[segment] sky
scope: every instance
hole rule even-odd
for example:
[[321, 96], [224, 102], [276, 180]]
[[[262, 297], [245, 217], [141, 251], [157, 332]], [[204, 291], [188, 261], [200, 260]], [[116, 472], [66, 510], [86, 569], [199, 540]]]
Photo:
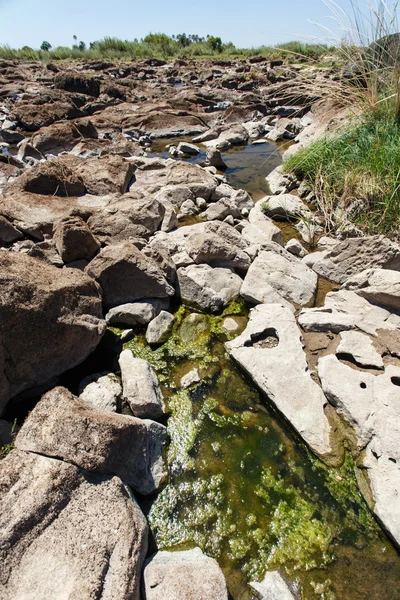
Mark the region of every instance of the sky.
[[[237, 47], [256, 47], [264, 44], [271, 45], [295, 39], [307, 42], [328, 41], [324, 38], [342, 38], [342, 33], [333, 19], [332, 12], [323, 0], [101, 0], [0, 0], [0, 45], [7, 44], [16, 49], [25, 45], [38, 48], [45, 39], [55, 47], [60, 45], [72, 46], [74, 36], [86, 43], [108, 36], [131, 40], [144, 37], [149, 33], [162, 32], [169, 35], [186, 32], [204, 36], [208, 34], [221, 37], [224, 42], [232, 41]], [[336, 0], [341, 7], [348, 11], [350, 0]]]

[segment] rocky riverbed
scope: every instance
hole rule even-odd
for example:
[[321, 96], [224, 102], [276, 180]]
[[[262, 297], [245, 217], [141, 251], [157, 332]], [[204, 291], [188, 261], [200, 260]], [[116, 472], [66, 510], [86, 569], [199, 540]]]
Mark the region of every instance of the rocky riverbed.
[[301, 182], [281, 172], [282, 157], [346, 120], [346, 110], [331, 106], [330, 95], [340, 75], [336, 69], [252, 60], [98, 62], [50, 64], [0, 61], [0, 436], [1, 554], [0, 598], [69, 598], [114, 600], [295, 598], [305, 600], [395, 599], [400, 582], [400, 388], [400, 246], [381, 236], [364, 237], [348, 225], [327, 237], [312, 194]]

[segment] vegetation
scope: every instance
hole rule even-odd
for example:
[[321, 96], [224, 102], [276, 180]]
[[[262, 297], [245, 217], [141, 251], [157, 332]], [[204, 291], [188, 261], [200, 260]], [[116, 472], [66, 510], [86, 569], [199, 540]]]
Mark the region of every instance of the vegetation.
[[[394, 2], [391, 8], [381, 0], [375, 8], [370, 8], [369, 14], [362, 14], [356, 4], [352, 2], [353, 14], [348, 19], [348, 38], [339, 49], [343, 59], [347, 64], [347, 77], [335, 93], [340, 103], [347, 102], [354, 110], [354, 116], [346, 126], [327, 138], [319, 140], [285, 162], [284, 169], [288, 172], [293, 172], [311, 184], [329, 228], [337, 228], [345, 224], [347, 219], [368, 233], [382, 232], [393, 237], [399, 237], [400, 229], [400, 37], [397, 20], [398, 3]], [[338, 20], [344, 15], [335, 8], [335, 16]], [[342, 20], [339, 25], [346, 27]]]
[[298, 41], [294, 41], [272, 47], [267, 46], [251, 49], [241, 49], [234, 46], [231, 42], [225, 44], [220, 37], [209, 35], [202, 37], [195, 34], [189, 34], [183, 33], [171, 36], [161, 33], [151, 33], [141, 40], [135, 39], [131, 41], [108, 37], [98, 41], [91, 42], [88, 49], [83, 41], [78, 42], [75, 35], [72, 48], [63, 46], [55, 48], [47, 41], [43, 42], [39, 50], [26, 46], [20, 49], [13, 49], [7, 46], [0, 47], [0, 59], [46, 60], [87, 59], [101, 59], [164, 58], [175, 57], [184, 58], [216, 56], [224, 57], [261, 55], [273, 58], [286, 58], [293, 61], [310, 59], [317, 60], [335, 49], [324, 45], [302, 43]]
[[15, 420], [12, 426], [10, 434], [12, 439], [11, 442], [0, 447], [0, 460], [5, 457], [12, 451], [14, 447], [15, 439], [17, 433], [16, 428], [17, 430], [17, 424], [16, 420]]

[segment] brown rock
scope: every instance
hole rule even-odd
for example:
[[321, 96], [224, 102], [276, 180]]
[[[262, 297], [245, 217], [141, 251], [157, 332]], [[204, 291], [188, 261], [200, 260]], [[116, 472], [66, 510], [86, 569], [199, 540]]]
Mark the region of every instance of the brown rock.
[[54, 84], [55, 88], [72, 92], [98, 97], [100, 94], [100, 83], [98, 79], [79, 73], [71, 71], [57, 74], [54, 80]]
[[69, 151], [81, 140], [87, 138], [97, 138], [98, 134], [96, 129], [90, 120], [86, 119], [82, 119], [73, 123], [69, 122], [59, 123], [54, 124], [48, 127], [44, 127], [34, 134], [31, 140], [32, 145], [40, 152], [44, 154], [50, 153], [54, 154], [58, 154], [63, 151]]
[[54, 242], [58, 252], [64, 262], [67, 263], [82, 259], [90, 261], [95, 255], [100, 248], [100, 242], [95, 238], [86, 224], [80, 217], [70, 217], [61, 221], [57, 226], [54, 235]]

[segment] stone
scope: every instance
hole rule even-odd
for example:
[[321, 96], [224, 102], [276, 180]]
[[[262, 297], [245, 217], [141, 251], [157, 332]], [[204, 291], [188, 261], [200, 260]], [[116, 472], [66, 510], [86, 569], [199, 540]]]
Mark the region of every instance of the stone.
[[208, 221], [217, 220], [224, 220], [228, 216], [232, 216], [237, 218], [241, 218], [241, 213], [233, 201], [229, 198], [222, 198], [216, 202], [209, 205], [208, 209], [204, 212], [204, 216]]
[[295, 183], [290, 175], [282, 172], [282, 165], [277, 166], [266, 178], [271, 194], [285, 194], [289, 192], [296, 187]]
[[185, 250], [196, 264], [200, 264], [204, 263], [214, 267], [225, 267], [243, 270], [247, 270], [251, 264], [251, 260], [249, 256], [245, 251], [247, 245], [237, 231], [227, 224], [207, 224], [202, 233], [194, 233], [186, 238]]
[[30, 169], [26, 170], [15, 182], [7, 187], [5, 193], [14, 189], [35, 194], [47, 196], [67, 197], [82, 196], [86, 194], [86, 188], [82, 180], [72, 168], [53, 159], [48, 161], [39, 163]]
[[226, 268], [213, 268], [208, 265], [192, 265], [178, 269], [177, 273], [178, 279], [178, 286], [177, 293], [184, 304], [202, 311], [216, 313], [223, 309], [228, 303], [236, 299], [239, 295], [242, 283], [242, 279], [231, 270]]
[[107, 246], [90, 262], [86, 270], [89, 275], [98, 281], [102, 289], [104, 306], [110, 308], [145, 298], [165, 298], [174, 294], [174, 290], [167, 282], [162, 272], [155, 261], [146, 256], [132, 244], [128, 242]]
[[[270, 240], [263, 240], [265, 241], [273, 241], [283, 246], [283, 239], [281, 231], [266, 214], [264, 214], [262, 207], [263, 203], [260, 199], [250, 211], [248, 218], [250, 224], [254, 226], [262, 232], [259, 236], [262, 240], [263, 239], [262, 234], [266, 233], [265, 237], [270, 237]], [[255, 233], [253, 228], [253, 234]]]
[[8, 400], [23, 391], [45, 384], [64, 372], [83, 362], [96, 347], [105, 331], [105, 322], [102, 317], [101, 296], [99, 286], [88, 276], [76, 270], [68, 269], [61, 270], [21, 253], [0, 251], [0, 413]]
[[103, 156], [86, 159], [74, 158], [74, 170], [84, 183], [88, 194], [99, 196], [103, 196], [112, 193], [125, 194], [128, 190], [134, 171], [134, 166], [122, 156], [115, 155]]
[[199, 373], [197, 368], [193, 368], [193, 369], [183, 376], [180, 381], [180, 384], [183, 389], [186, 389], [192, 385], [200, 382], [200, 378]]
[[187, 186], [195, 197], [201, 197], [208, 201], [217, 186], [217, 180], [208, 172], [196, 165], [179, 161], [169, 166], [167, 175], [165, 185], [170, 186]]
[[283, 238], [281, 230], [269, 218], [264, 220], [261, 220], [255, 223], [246, 223], [241, 232], [243, 238], [248, 244], [255, 245], [262, 247], [269, 244], [269, 242], [275, 242], [282, 246], [283, 246]]
[[181, 214], [186, 215], [195, 215], [199, 212], [197, 207], [194, 201], [190, 199], [188, 199], [181, 204], [180, 209]]
[[77, 143], [83, 139], [97, 139], [98, 133], [91, 120], [80, 120], [73, 123], [69, 122], [59, 123], [55, 123], [47, 127], [44, 127], [32, 136], [31, 141], [31, 145], [39, 152], [46, 155], [48, 154], [57, 155], [64, 151], [69, 152]]
[[400, 311], [400, 272], [387, 269], [373, 268], [375, 269], [367, 269], [351, 277], [344, 282], [342, 288], [348, 290], [352, 290], [370, 302], [382, 306], [391, 310]]
[[323, 231], [319, 221], [313, 216], [306, 219], [301, 219], [297, 224], [296, 222], [295, 227], [299, 233], [304, 242], [312, 246], [317, 245], [317, 240], [319, 236]]
[[236, 145], [246, 145], [249, 138], [249, 134], [245, 127], [241, 124], [237, 124], [230, 127], [221, 133], [217, 139], [210, 142], [206, 142], [206, 145], [210, 145], [217, 148], [219, 150], [223, 150], [227, 149], [231, 146]]
[[298, 318], [300, 326], [306, 331], [314, 331], [323, 332], [330, 331], [334, 333], [339, 333], [346, 330], [358, 330], [370, 335], [377, 336], [380, 330], [400, 331], [400, 317], [382, 308], [373, 305], [352, 291], [342, 290], [337, 292], [330, 292], [326, 295], [324, 306], [315, 308], [307, 308], [302, 310]]
[[199, 154], [200, 150], [195, 144], [193, 144], [186, 142], [180, 142], [177, 147], [177, 151], [188, 155], [195, 155]]
[[340, 333], [340, 343], [336, 350], [336, 354], [340, 359], [340, 355], [350, 355], [355, 362], [360, 366], [365, 368], [369, 367], [381, 369], [384, 367], [384, 363], [380, 353], [374, 348], [371, 338], [364, 334], [358, 331], [344, 331]]
[[372, 496], [371, 500], [366, 487], [362, 485], [361, 489], [378, 519], [398, 546], [400, 542], [400, 505], [398, 501], [400, 493], [400, 444], [400, 407], [399, 402], [400, 368], [389, 364], [383, 374], [375, 376], [370, 373], [358, 371], [342, 363], [334, 356], [330, 355], [319, 359], [318, 370], [324, 392], [337, 411], [355, 430], [359, 448], [364, 450], [361, 456], [363, 467], [361, 475], [368, 478]]
[[294, 139], [300, 130], [299, 125], [292, 120], [288, 118], [280, 118], [275, 125], [274, 129], [266, 134], [269, 140], [276, 141], [284, 139]]
[[27, 255], [38, 259], [56, 267], [61, 268], [64, 266], [64, 262], [58, 253], [56, 248], [52, 241], [50, 242], [44, 241], [35, 244], [26, 251]]
[[294, 238], [292, 238], [286, 243], [285, 248], [286, 250], [295, 256], [302, 258], [308, 254], [307, 250], [303, 247], [300, 241]]
[[300, 198], [291, 194], [283, 193], [283, 194], [268, 196], [264, 197], [261, 201], [262, 211], [269, 217], [278, 220], [290, 221], [298, 219], [305, 215], [311, 215], [310, 211]]
[[217, 148], [213, 147], [208, 147], [206, 153], [206, 161], [207, 165], [216, 167], [219, 170], [226, 170], [227, 166], [222, 157], [220, 152]]
[[54, 85], [56, 89], [59, 89], [74, 93], [84, 94], [96, 97], [100, 96], [100, 82], [96, 77], [88, 76], [76, 71], [65, 71], [57, 74], [54, 79]]
[[146, 332], [146, 339], [149, 345], [155, 345], [163, 343], [168, 339], [172, 331], [173, 326], [174, 322], [174, 316], [170, 313], [166, 311], [162, 310], [148, 325]]
[[0, 245], [3, 245], [12, 243], [23, 238], [23, 234], [15, 227], [4, 217], [0, 216]]
[[1, 503], [0, 528], [2, 532], [0, 588], [0, 598], [27, 598], [60, 600], [67, 597], [91, 600], [96, 597], [104, 599], [117, 597], [121, 600], [140, 600], [141, 569], [147, 550], [148, 525], [129, 488], [117, 477], [88, 473], [60, 460], [15, 450], [1, 463], [0, 476]]
[[120, 305], [113, 308], [108, 311], [105, 317], [106, 321], [109, 325], [143, 325], [147, 324], [151, 321], [163, 310], [167, 309], [170, 301], [161, 299], [145, 299], [147, 300], [130, 303]]
[[313, 268], [320, 275], [334, 282], [342, 284], [349, 278], [367, 269], [373, 268], [388, 269], [400, 271], [400, 245], [380, 235], [358, 238], [349, 238], [339, 243], [323, 258], [315, 263]]
[[324, 458], [332, 457], [333, 453], [330, 441], [330, 425], [323, 409], [327, 402], [321, 389], [311, 377], [302, 343], [301, 333], [293, 313], [285, 304], [261, 304], [251, 310], [248, 325], [242, 334], [233, 340], [225, 343], [225, 347], [232, 358], [239, 364], [271, 402], [285, 417], [314, 452]]
[[53, 239], [56, 248], [63, 261], [67, 263], [82, 259], [89, 261], [93, 258], [100, 248], [100, 243], [93, 235], [85, 222], [79, 217], [70, 217], [60, 221], [55, 230]]
[[134, 357], [131, 350], [125, 348], [120, 355], [119, 360], [120, 365], [124, 399], [129, 405], [132, 411], [135, 416], [144, 419], [159, 419], [164, 413], [164, 406], [163, 397], [161, 392], [156, 374], [150, 364], [145, 360]]
[[262, 582], [250, 582], [249, 585], [255, 595], [257, 600], [295, 600], [295, 596], [291, 592], [287, 584], [278, 571], [271, 571], [266, 573]]
[[63, 460], [88, 471], [117, 475], [137, 492], [144, 495], [152, 494], [161, 488], [167, 478], [167, 471], [162, 455], [163, 446], [166, 442], [167, 432], [165, 426], [150, 420], [144, 420], [126, 415], [122, 415], [98, 409], [90, 403], [77, 398], [64, 388], [57, 387], [46, 393], [31, 412], [18, 433], [15, 443], [17, 449]]
[[313, 269], [314, 265], [315, 264], [322, 259], [327, 255], [328, 251], [324, 250], [325, 251], [318, 251], [308, 254], [302, 258], [302, 262], [309, 267]]
[[317, 275], [298, 259], [278, 245], [270, 242], [270, 249], [260, 251], [246, 274], [241, 291], [241, 296], [251, 303], [270, 303], [281, 302], [282, 298], [296, 305], [303, 306], [312, 303], [317, 287]]
[[225, 319], [224, 320], [222, 324], [222, 328], [229, 332], [236, 331], [239, 327], [239, 326], [235, 319], [230, 317], [229, 317]]
[[116, 376], [111, 373], [106, 372], [94, 374], [85, 378], [80, 382], [79, 389], [79, 398], [86, 402], [90, 402], [99, 409], [112, 412], [116, 412], [122, 398], [122, 388]]
[[159, 551], [146, 561], [144, 571], [144, 586], [145, 600], [187, 600], [191, 599], [202, 600], [227, 600], [228, 596], [225, 580], [222, 571], [215, 560], [203, 554], [200, 548], [195, 548], [191, 550], [170, 552], [166, 551]]

